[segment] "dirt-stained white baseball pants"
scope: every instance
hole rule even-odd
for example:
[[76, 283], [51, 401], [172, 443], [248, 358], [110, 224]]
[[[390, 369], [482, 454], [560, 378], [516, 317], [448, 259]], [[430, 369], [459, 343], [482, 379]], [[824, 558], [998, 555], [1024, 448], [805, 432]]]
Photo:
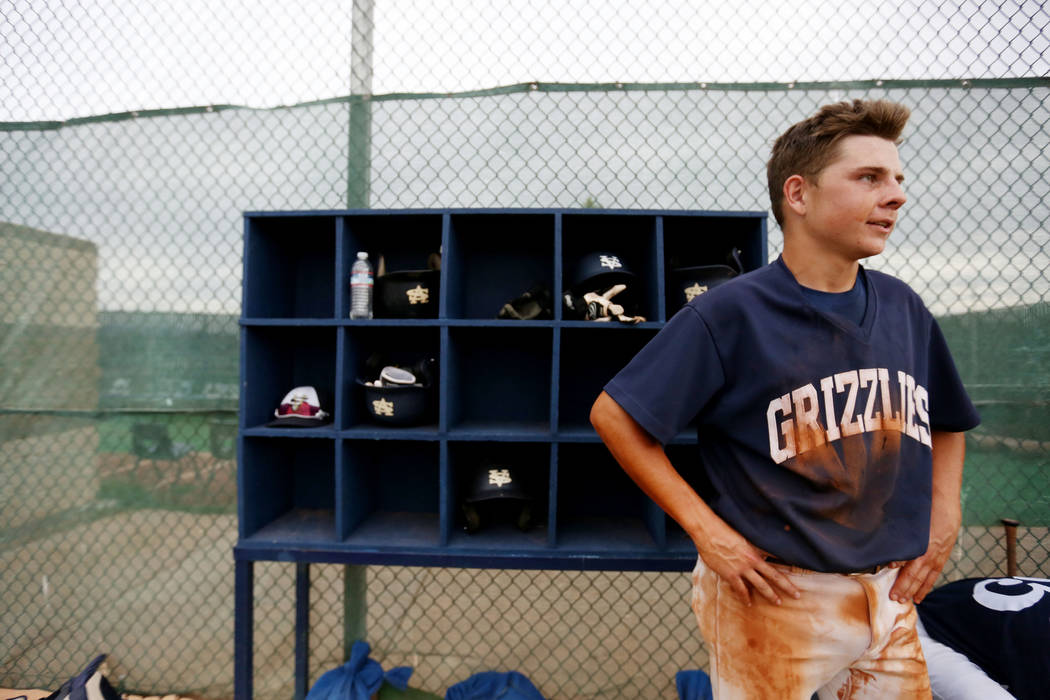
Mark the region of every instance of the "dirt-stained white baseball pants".
[[788, 566], [776, 565], [802, 593], [798, 600], [782, 594], [779, 606], [754, 593], [750, 608], [699, 558], [693, 573], [692, 606], [710, 654], [710, 672], [715, 700], [809, 700], [815, 692], [821, 700], [846, 700], [908, 698], [932, 698], [927, 671], [915, 625], [917, 616], [914, 605], [893, 602], [888, 595], [900, 569], [886, 568], [872, 574], [826, 574]]

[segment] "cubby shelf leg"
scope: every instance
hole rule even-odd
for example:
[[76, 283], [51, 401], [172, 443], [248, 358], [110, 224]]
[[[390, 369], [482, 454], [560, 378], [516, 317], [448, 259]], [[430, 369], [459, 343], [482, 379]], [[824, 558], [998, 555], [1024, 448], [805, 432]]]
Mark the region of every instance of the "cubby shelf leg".
[[296, 564], [296, 601], [295, 624], [295, 685], [294, 700], [304, 700], [308, 692], [309, 674], [309, 621], [310, 599], [310, 576], [309, 563], [302, 562]]
[[253, 589], [254, 581], [253, 570], [254, 562], [247, 560], [235, 560], [235, 628], [234, 653], [235, 657], [234, 678], [234, 691], [235, 700], [251, 700], [253, 692], [252, 686], [253, 680]]

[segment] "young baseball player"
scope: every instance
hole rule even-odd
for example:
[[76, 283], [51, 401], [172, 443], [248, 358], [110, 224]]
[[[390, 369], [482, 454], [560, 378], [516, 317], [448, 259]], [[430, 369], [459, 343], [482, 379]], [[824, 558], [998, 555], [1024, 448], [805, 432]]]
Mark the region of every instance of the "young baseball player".
[[[715, 698], [809, 699], [815, 691], [822, 698], [930, 698], [927, 673], [916, 632], [914, 606], [932, 587], [953, 547], [961, 520], [960, 493], [965, 431], [978, 423], [978, 416], [962, 385], [939, 327], [916, 294], [898, 279], [862, 268], [859, 260], [881, 253], [906, 199], [897, 144], [910, 112], [891, 101], [858, 101], [830, 105], [787, 130], [775, 143], [767, 170], [773, 211], [784, 232], [784, 252], [775, 262], [710, 290], [684, 306], [606, 387], [592, 408], [591, 421], [610, 451], [634, 481], [685, 529], [700, 554], [693, 575], [693, 607], [709, 650]], [[698, 428], [698, 453], [705, 477], [699, 494], [672, 466], [662, 447], [695, 418]]]

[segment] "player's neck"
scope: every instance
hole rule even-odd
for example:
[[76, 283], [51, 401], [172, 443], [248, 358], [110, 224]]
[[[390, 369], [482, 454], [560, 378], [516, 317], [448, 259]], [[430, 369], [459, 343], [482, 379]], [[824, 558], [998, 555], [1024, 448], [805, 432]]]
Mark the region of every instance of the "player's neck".
[[859, 261], [841, 257], [831, 254], [826, 251], [808, 249], [804, 246], [792, 245], [786, 239], [782, 256], [784, 263], [800, 285], [814, 290], [837, 293], [849, 291], [854, 286], [859, 268]]

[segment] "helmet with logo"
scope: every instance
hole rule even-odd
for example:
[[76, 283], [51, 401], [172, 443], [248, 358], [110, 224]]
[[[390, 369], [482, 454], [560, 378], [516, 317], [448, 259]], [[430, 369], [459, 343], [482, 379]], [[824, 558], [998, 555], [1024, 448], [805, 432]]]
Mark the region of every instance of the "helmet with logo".
[[366, 409], [371, 419], [379, 423], [400, 426], [418, 425], [426, 422], [432, 418], [436, 395], [438, 364], [436, 358], [430, 355], [395, 354], [373, 353], [366, 362], [364, 376], [357, 379], [357, 383], [362, 387]]
[[405, 270], [388, 273], [375, 279], [375, 318], [435, 318], [438, 314], [438, 303], [440, 284], [440, 272], [432, 270]]
[[698, 296], [723, 283], [741, 274], [743, 270], [739, 249], [734, 248], [726, 257], [726, 264], [711, 264], [677, 267], [672, 270], [672, 276], [671, 290], [673, 303], [678, 306], [685, 305]]
[[385, 258], [381, 253], [377, 266], [374, 290], [374, 318], [436, 318], [438, 313], [440, 290], [440, 277], [441, 257], [440, 253], [432, 253], [427, 260], [428, 269], [412, 269], [387, 272]]
[[492, 525], [510, 523], [523, 532], [530, 530], [534, 523], [533, 512], [533, 500], [520, 468], [507, 462], [486, 460], [470, 475], [462, 505], [465, 522], [464, 529], [472, 534]]
[[583, 255], [576, 263], [571, 283], [565, 291], [564, 298], [567, 317], [582, 319], [595, 320], [602, 315], [600, 309], [596, 309], [583, 298], [589, 293], [604, 294], [618, 285], [625, 286], [615, 293], [614, 302], [621, 306], [624, 314], [631, 315], [637, 312], [639, 293], [638, 279], [628, 264], [620, 255], [606, 251], [597, 251]]

